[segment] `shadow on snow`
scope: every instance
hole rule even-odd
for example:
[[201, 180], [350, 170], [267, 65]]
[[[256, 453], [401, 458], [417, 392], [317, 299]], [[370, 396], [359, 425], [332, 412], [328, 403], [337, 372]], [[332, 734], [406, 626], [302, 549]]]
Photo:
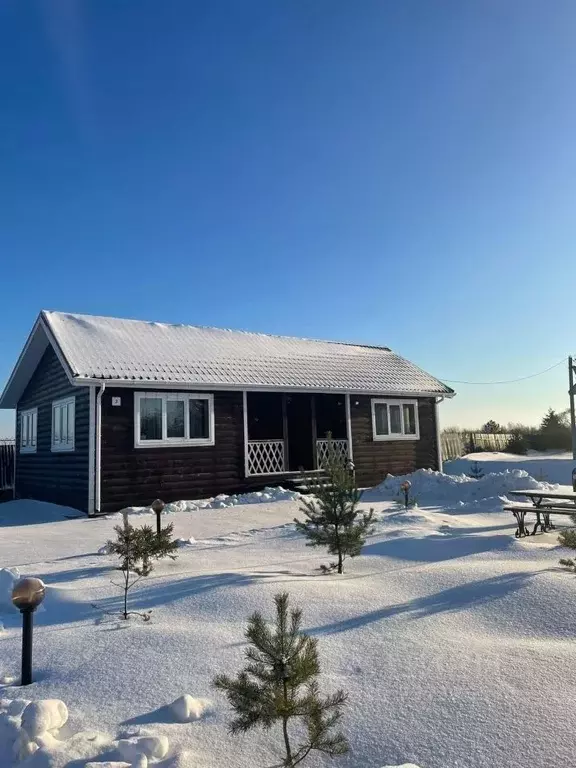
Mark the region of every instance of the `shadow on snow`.
[[479, 605], [499, 599], [520, 589], [536, 574], [532, 572], [515, 572], [468, 583], [446, 589], [434, 594], [402, 603], [384, 607], [380, 609], [307, 630], [313, 634], [334, 634], [365, 626], [378, 621], [400, 615], [406, 615], [410, 618], [417, 619], [443, 612], [458, 611], [472, 605]]

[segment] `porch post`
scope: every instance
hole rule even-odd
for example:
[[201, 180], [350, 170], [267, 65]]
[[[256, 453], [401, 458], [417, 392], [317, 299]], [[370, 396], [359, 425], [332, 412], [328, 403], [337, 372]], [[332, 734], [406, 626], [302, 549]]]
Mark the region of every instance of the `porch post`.
[[289, 471], [289, 457], [288, 434], [288, 425], [287, 402], [287, 394], [283, 392], [282, 397], [282, 405], [283, 427], [284, 453], [284, 471]]
[[243, 421], [244, 443], [244, 459], [245, 477], [249, 477], [249, 467], [248, 444], [248, 422], [247, 399], [247, 392], [245, 389], [243, 392]]
[[317, 432], [316, 409], [316, 402], [315, 395], [313, 392], [311, 395], [311, 419], [312, 425], [313, 459], [313, 466], [315, 469], [319, 469], [318, 463], [317, 448]]
[[352, 433], [351, 418], [350, 399], [350, 395], [348, 392], [345, 396], [345, 404], [346, 426], [347, 430], [348, 450], [348, 460], [353, 463], [353, 456]]

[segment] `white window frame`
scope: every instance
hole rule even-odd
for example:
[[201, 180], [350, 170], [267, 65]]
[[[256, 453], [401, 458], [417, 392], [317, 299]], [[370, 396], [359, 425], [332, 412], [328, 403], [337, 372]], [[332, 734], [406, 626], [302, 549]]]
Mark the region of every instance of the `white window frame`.
[[[214, 395], [207, 393], [175, 393], [149, 392], [143, 391], [134, 393], [134, 446], [138, 448], [192, 446], [214, 446], [215, 440]], [[140, 439], [140, 402], [147, 399], [162, 399], [162, 438], [151, 440]], [[208, 404], [208, 423], [209, 433], [208, 438], [189, 438], [190, 427], [189, 406], [189, 400], [206, 400]], [[167, 401], [185, 401], [185, 406], [184, 437], [167, 437]]]
[[[37, 418], [38, 410], [37, 407], [25, 410], [20, 413], [20, 432], [19, 453], [36, 453], [37, 449]], [[31, 437], [29, 440], [30, 430], [31, 426]]]
[[[418, 401], [413, 399], [382, 399], [376, 398], [371, 400], [372, 428], [374, 441], [387, 441], [410, 440], [414, 441], [420, 439]], [[387, 412], [388, 416], [388, 424], [389, 434], [383, 435], [377, 434], [376, 427], [376, 417], [375, 406], [379, 404], [388, 406]], [[404, 434], [404, 405], [410, 405], [414, 406], [416, 432], [413, 434]], [[391, 405], [396, 406], [400, 406], [400, 412], [402, 433], [390, 433], [390, 411], [389, 409]]]
[[[57, 400], [52, 402], [52, 417], [51, 440], [51, 452], [73, 452], [75, 449], [75, 395]], [[71, 417], [73, 426], [72, 433], [72, 441], [65, 440], [65, 442], [61, 440], [58, 442], [55, 441], [55, 415], [61, 408], [66, 408], [68, 412], [67, 417], [68, 423]]]

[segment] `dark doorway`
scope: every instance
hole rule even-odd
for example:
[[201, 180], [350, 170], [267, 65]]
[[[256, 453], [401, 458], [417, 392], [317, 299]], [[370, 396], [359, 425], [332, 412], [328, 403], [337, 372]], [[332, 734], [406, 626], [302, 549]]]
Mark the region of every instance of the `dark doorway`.
[[291, 394], [286, 397], [286, 415], [288, 439], [288, 471], [309, 470], [314, 469], [314, 457], [311, 396], [307, 394]]
[[318, 394], [314, 395], [316, 416], [317, 434], [317, 439], [326, 439], [329, 432], [333, 439], [347, 439], [347, 431], [345, 401], [345, 395]]

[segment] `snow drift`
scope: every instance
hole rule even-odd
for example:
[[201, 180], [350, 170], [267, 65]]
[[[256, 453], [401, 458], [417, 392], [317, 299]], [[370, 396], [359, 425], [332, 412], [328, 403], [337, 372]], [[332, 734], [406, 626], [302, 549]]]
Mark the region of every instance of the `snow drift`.
[[407, 480], [411, 483], [410, 496], [421, 506], [432, 506], [446, 504], [454, 504], [461, 506], [472, 504], [489, 499], [497, 499], [504, 496], [511, 490], [534, 489], [549, 490], [557, 488], [557, 485], [538, 481], [525, 470], [517, 469], [507, 470], [502, 472], [490, 473], [479, 479], [472, 478], [464, 474], [458, 475], [450, 475], [427, 469], [421, 469], [411, 474], [398, 476], [388, 475], [381, 484], [365, 492], [362, 498], [363, 502], [388, 500], [397, 498], [401, 496], [400, 485]]

